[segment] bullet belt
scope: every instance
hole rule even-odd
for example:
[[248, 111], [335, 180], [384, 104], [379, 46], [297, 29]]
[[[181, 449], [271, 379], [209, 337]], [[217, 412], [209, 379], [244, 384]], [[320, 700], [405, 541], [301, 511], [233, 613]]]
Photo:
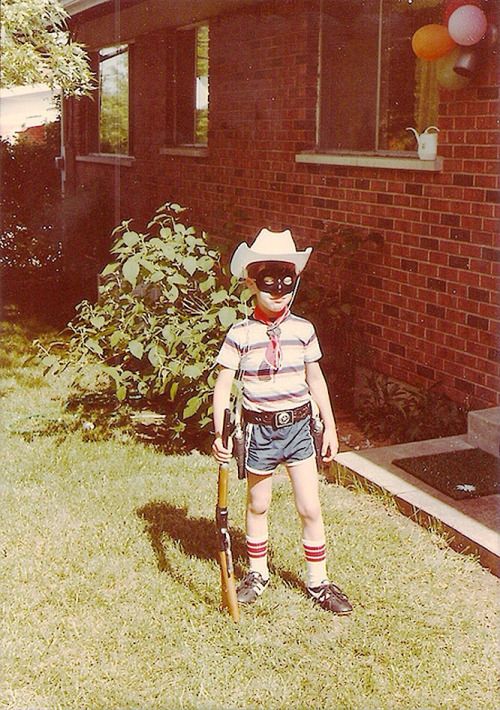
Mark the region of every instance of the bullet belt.
[[312, 411], [310, 401], [300, 407], [288, 410], [283, 410], [275, 412], [259, 412], [243, 409], [243, 415], [244, 421], [248, 423], [268, 425], [277, 428], [288, 426], [295, 422], [310, 416]]

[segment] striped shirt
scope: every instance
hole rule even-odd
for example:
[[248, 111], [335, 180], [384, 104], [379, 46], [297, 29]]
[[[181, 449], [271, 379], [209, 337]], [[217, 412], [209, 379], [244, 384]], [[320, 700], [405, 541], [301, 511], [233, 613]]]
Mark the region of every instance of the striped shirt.
[[243, 394], [243, 407], [253, 411], [277, 411], [299, 407], [311, 400], [305, 376], [305, 364], [318, 361], [322, 355], [314, 327], [310, 322], [292, 314], [287, 317], [280, 325], [280, 343], [282, 351], [282, 362], [279, 370], [274, 371], [266, 361], [265, 354], [269, 341], [266, 325], [252, 318], [234, 324], [228, 332], [216, 360], [222, 367], [242, 372]]

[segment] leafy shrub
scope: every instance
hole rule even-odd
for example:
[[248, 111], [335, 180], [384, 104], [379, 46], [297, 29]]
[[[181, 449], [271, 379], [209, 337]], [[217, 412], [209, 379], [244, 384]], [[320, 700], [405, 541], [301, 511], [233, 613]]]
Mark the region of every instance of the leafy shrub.
[[[111, 393], [120, 403], [137, 408], [153, 407], [154, 412], [163, 414], [163, 433], [170, 444], [188, 443], [191, 434], [209, 424], [211, 395], [215, 381], [214, 360], [226, 331], [244, 310], [236, 279], [229, 280], [221, 266], [218, 252], [208, 245], [206, 234], [182, 223], [179, 216], [185, 211], [179, 205], [167, 203], [157, 211], [145, 234], [133, 231], [127, 220], [114, 230], [115, 241], [111, 251], [116, 258], [102, 270], [98, 303], [83, 301], [77, 307], [77, 316], [68, 325], [71, 335], [68, 345], [54, 344], [44, 351], [43, 363], [54, 375], [70, 364], [75, 369], [74, 382], [79, 391], [94, 397], [96, 391]], [[186, 432], [186, 420], [193, 425]]]
[[461, 434], [467, 429], [467, 410], [437, 391], [437, 384], [426, 390], [411, 390], [403, 385], [379, 373], [371, 372], [366, 379], [366, 391], [361, 395], [357, 410], [357, 416], [360, 424], [367, 435], [397, 443], [408, 442]]
[[2, 175], [0, 239], [0, 267], [4, 279], [11, 281], [55, 273], [61, 264], [62, 250], [59, 224], [61, 204], [60, 174], [55, 165], [55, 158], [60, 152], [60, 122], [55, 122], [46, 126], [44, 143], [36, 143], [24, 138], [13, 144], [7, 141], [0, 141], [0, 171]]
[[325, 299], [325, 284], [318, 285], [317, 275], [306, 270], [303, 279], [303, 287], [299, 289], [295, 311], [314, 322], [325, 355], [323, 365], [325, 372], [332, 385], [332, 395], [342, 400], [344, 406], [352, 403], [356, 365], [368, 365], [373, 354], [367, 347], [362, 327], [355, 315], [354, 307], [357, 284], [356, 278], [357, 270], [362, 263], [360, 249], [369, 245], [378, 249], [383, 248], [383, 236], [377, 232], [367, 231], [356, 225], [334, 223], [328, 226], [315, 248], [336, 270], [336, 293], [329, 292]]

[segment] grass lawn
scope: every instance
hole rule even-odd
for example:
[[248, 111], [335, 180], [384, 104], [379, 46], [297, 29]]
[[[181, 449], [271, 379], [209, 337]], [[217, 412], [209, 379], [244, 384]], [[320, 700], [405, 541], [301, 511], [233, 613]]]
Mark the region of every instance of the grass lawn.
[[[29, 346], [21, 329], [4, 323], [0, 378], [2, 474], [1, 482], [0, 565], [1, 638], [0, 653], [0, 708], [67, 709], [259, 708], [403, 709], [477, 710], [498, 707], [495, 660], [497, 655], [499, 582], [472, 559], [451, 551], [437, 532], [426, 531], [399, 514], [389, 499], [322, 482], [321, 488], [331, 576], [347, 592], [355, 607], [352, 616], [337, 618], [313, 607], [303, 593], [301, 535], [288, 481], [282, 476], [277, 477], [271, 519], [272, 586], [254, 606], [243, 609], [239, 626], [219, 610], [219, 572], [215, 556], [214, 514], [217, 470], [213, 461], [205, 455], [168, 456], [115, 430], [104, 441], [85, 429], [68, 426], [59, 401], [66, 387], [64, 378], [45, 383], [36, 365], [22, 363]], [[243, 520], [245, 488], [233, 471], [230, 488], [230, 520], [238, 576], [245, 567]], [[63, 417], [46, 431], [44, 422]]]

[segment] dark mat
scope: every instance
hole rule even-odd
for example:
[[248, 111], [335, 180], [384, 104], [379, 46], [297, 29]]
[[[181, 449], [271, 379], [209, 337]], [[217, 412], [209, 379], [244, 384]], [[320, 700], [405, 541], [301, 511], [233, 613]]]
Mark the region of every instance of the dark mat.
[[457, 500], [485, 496], [500, 493], [500, 459], [480, 449], [475, 448], [443, 453], [393, 460], [394, 464], [445, 494]]

